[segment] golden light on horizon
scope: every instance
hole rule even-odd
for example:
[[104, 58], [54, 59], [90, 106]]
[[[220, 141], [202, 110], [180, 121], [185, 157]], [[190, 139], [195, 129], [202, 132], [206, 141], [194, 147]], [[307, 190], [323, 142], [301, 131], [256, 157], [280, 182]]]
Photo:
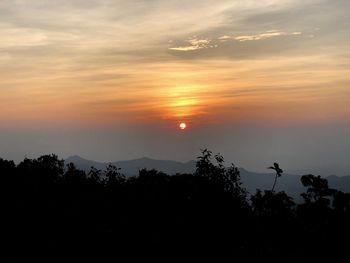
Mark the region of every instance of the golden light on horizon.
[[204, 103], [201, 92], [202, 92], [208, 88], [207, 86], [199, 84], [180, 84], [169, 87], [160, 92], [159, 100], [161, 107], [160, 107], [163, 117], [171, 122], [178, 120], [185, 120], [199, 117], [199, 116], [203, 110], [202, 108], [205, 103]]

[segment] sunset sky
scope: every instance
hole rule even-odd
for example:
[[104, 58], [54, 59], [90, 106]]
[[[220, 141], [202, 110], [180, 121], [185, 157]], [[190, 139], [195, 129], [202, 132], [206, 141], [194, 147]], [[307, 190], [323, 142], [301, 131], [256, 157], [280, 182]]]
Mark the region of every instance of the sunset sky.
[[[350, 0], [201, 0], [127, 0], [1, 0], [0, 8], [0, 157], [18, 160], [56, 152], [62, 159], [74, 154], [100, 161], [113, 161], [147, 156], [153, 158], [186, 161], [194, 158], [206, 147], [223, 154], [227, 161], [254, 171], [264, 171], [275, 160], [289, 172], [305, 172], [350, 174]], [[177, 127], [182, 121], [188, 125], [184, 131]]]

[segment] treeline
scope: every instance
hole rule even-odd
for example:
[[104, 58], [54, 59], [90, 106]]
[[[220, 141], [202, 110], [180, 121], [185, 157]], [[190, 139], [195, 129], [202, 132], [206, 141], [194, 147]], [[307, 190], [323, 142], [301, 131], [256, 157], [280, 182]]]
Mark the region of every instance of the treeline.
[[117, 167], [110, 165], [104, 170], [98, 170], [92, 167], [89, 173], [79, 170], [71, 163], [67, 165], [55, 155], [46, 155], [36, 159], [25, 159], [17, 165], [12, 161], [0, 159], [1, 222], [1, 237], [4, 251], [2, 255], [6, 262], [27, 262], [33, 260], [37, 262], [111, 262], [124, 261], [126, 256], [129, 260], [161, 260], [165, 262], [175, 260], [202, 260], [219, 262], [229, 260], [233, 262], [251, 261], [276, 262], [316, 262], [335, 261], [342, 257], [349, 257], [347, 253], [350, 230], [350, 194], [329, 188], [327, 180], [319, 176], [305, 175], [301, 177], [301, 182], [305, 187], [305, 191], [302, 195], [304, 202], [298, 205], [284, 192], [274, 192], [274, 186], [284, 171], [275, 163], [271, 168], [276, 171], [276, 182], [271, 182], [272, 190], [258, 190], [254, 193], [249, 193], [241, 186], [239, 170], [233, 165], [226, 167], [222, 155], [213, 155], [209, 150], [204, 150], [197, 160], [196, 170], [195, 174], [184, 174], [168, 175], [155, 170], [140, 170], [137, 177], [125, 177]]

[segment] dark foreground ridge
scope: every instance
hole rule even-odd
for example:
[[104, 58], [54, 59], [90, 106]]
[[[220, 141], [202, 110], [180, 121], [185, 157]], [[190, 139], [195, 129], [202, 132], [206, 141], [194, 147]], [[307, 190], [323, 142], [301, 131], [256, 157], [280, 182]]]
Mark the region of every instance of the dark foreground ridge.
[[239, 169], [235, 166], [225, 167], [223, 157], [204, 150], [197, 160], [195, 173], [180, 173], [171, 176], [156, 170], [140, 170], [138, 176], [125, 177], [116, 166], [110, 165], [103, 171], [93, 167], [87, 172], [77, 169], [72, 163], [66, 164], [55, 155], [46, 155], [36, 159], [26, 159], [17, 165], [13, 162], [0, 159], [2, 224], [1, 234], [4, 262], [115, 262], [127, 260], [161, 260], [165, 262], [176, 260], [206, 260], [212, 262], [227, 260], [234, 262], [333, 262], [343, 257], [347, 258], [348, 240], [350, 232], [350, 194], [330, 188], [326, 179], [312, 175], [303, 175], [300, 179], [305, 191], [301, 195], [303, 202], [298, 204], [284, 192], [276, 191], [279, 179], [286, 176], [276, 162], [271, 168], [276, 174], [269, 188], [250, 193], [242, 187]]

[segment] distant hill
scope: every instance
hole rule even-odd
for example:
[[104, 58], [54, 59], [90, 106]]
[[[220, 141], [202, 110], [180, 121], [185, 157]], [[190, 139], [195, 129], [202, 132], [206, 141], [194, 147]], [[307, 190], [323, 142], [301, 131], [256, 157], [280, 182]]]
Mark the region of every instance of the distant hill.
[[[121, 168], [121, 172], [127, 176], [138, 175], [138, 171], [143, 168], [150, 169], [155, 169], [171, 175], [178, 173], [193, 173], [196, 168], [196, 161], [193, 160], [188, 162], [180, 162], [168, 160], [157, 160], [149, 158], [140, 158], [138, 159], [112, 162], [111, 164]], [[243, 168], [240, 168], [242, 184], [252, 194], [256, 193], [256, 189], [267, 190], [271, 189], [275, 175], [272, 173], [257, 173], [248, 171]], [[300, 194], [305, 191], [305, 190], [300, 181], [301, 175], [289, 174], [284, 174], [277, 180], [276, 191], [284, 191], [287, 193], [297, 201], [301, 200]], [[82, 158], [76, 155], [68, 158], [64, 161], [67, 163], [73, 162], [77, 168], [88, 172], [92, 166], [98, 169], [105, 169], [109, 163], [98, 162]], [[333, 175], [326, 177], [330, 187], [346, 192], [350, 192], [350, 176], [344, 176], [340, 177]]]
[[[275, 174], [271, 173], [257, 173], [251, 172], [242, 168], [240, 169], [241, 175], [241, 179], [243, 184], [250, 193], [253, 194], [256, 192], [256, 189], [266, 190], [270, 190], [272, 186], [274, 180]], [[278, 179], [276, 187], [276, 191], [285, 191], [289, 195], [295, 199], [296, 202], [301, 201], [301, 193], [305, 192], [306, 188], [302, 184], [300, 180], [302, 175], [288, 174], [284, 174]], [[340, 177], [334, 175], [325, 177], [328, 181], [329, 187], [345, 192], [350, 192], [350, 176], [344, 176]]]
[[[275, 178], [275, 174], [271, 173], [257, 173], [248, 171], [243, 168], [240, 168], [241, 181], [246, 189], [252, 194], [256, 193], [256, 189], [267, 190], [271, 190]], [[299, 199], [301, 193], [305, 190], [300, 181], [301, 175], [285, 174], [278, 178], [275, 190], [278, 191], [284, 191], [296, 200]]]
[[155, 169], [171, 175], [178, 173], [194, 173], [195, 169], [196, 162], [194, 161], [185, 162], [185, 163], [175, 161], [167, 160], [157, 160], [149, 158], [142, 158], [130, 160], [118, 161], [110, 163], [106, 163], [93, 161], [82, 158], [78, 156], [73, 156], [66, 159], [65, 162], [68, 163], [73, 162], [76, 166], [76, 167], [82, 170], [89, 171], [92, 166], [98, 169], [105, 169], [108, 164], [114, 165], [121, 169], [121, 172], [127, 176], [138, 175], [139, 170], [144, 168], [149, 169]]

